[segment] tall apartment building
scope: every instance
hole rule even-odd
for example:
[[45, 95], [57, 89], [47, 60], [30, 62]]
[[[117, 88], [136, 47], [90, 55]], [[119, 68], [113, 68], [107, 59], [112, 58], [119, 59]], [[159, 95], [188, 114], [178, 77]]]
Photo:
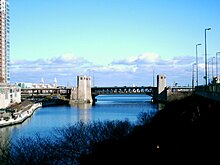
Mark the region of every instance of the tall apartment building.
[[9, 0], [0, 0], [0, 109], [9, 107], [13, 104], [22, 102], [21, 101], [21, 88], [16, 86], [10, 85], [10, 75], [9, 68], [10, 58], [9, 60], [10, 54], [10, 40], [9, 42], [10, 26], [9, 7]]
[[8, 0], [0, 0], [0, 83], [10, 83], [10, 74], [9, 70], [10, 56], [10, 40], [9, 42], [10, 27], [9, 4]]

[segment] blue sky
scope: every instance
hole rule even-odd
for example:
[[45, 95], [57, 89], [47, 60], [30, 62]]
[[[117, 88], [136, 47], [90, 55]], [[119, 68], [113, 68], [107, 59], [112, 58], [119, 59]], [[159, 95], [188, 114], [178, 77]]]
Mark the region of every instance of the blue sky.
[[220, 0], [127, 0], [30, 0], [10, 0], [11, 34], [10, 38], [11, 42], [11, 82], [39, 82], [43, 76], [45, 82], [51, 83], [56, 76], [59, 85], [75, 85], [76, 81], [76, 76], [82, 74], [93, 76], [93, 82], [95, 86], [146, 85], [152, 85], [152, 81], [153, 69], [155, 74], [166, 74], [168, 86], [175, 82], [181, 85], [191, 85], [192, 81], [192, 65], [195, 61], [195, 50], [196, 44], [201, 43], [202, 45], [198, 47], [199, 63], [199, 83], [204, 85], [203, 75], [204, 77], [204, 29], [208, 27], [212, 28], [207, 34], [208, 59], [215, 56], [216, 52], [220, 52], [220, 23], [219, 18], [220, 12], [219, 8], [220, 4]]

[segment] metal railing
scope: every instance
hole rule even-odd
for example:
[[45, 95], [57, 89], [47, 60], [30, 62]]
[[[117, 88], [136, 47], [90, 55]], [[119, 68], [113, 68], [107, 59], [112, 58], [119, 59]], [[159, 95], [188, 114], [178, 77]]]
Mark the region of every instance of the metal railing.
[[197, 86], [195, 87], [195, 91], [202, 92], [209, 92], [216, 93], [220, 93], [220, 84], [211, 84], [207, 86]]

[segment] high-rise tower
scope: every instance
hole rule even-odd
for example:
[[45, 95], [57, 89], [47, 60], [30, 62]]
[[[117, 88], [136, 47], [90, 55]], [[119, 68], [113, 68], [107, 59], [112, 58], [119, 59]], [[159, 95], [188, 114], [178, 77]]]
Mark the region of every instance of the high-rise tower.
[[9, 68], [10, 58], [9, 60], [10, 54], [10, 40], [9, 42], [10, 26], [9, 7], [9, 0], [0, 0], [0, 109], [4, 109], [11, 106], [11, 105], [22, 102], [21, 101], [21, 88], [16, 86], [10, 85], [10, 79]]
[[9, 42], [10, 27], [9, 4], [9, 0], [0, 0], [0, 83], [10, 83], [10, 74], [9, 70], [10, 60], [10, 40]]

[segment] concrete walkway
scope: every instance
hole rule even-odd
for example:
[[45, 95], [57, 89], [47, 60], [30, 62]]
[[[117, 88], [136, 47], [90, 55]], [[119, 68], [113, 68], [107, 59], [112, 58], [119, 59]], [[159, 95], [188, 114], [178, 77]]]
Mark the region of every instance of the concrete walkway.
[[1, 117], [0, 120], [0, 127], [3, 127], [18, 124], [22, 123], [24, 121], [32, 115], [35, 110], [42, 106], [42, 103], [34, 103], [29, 101], [25, 101], [19, 104], [14, 105], [10, 107], [11, 110], [15, 110], [14, 111], [13, 113], [8, 113], [8, 112], [4, 115], [7, 117]]

